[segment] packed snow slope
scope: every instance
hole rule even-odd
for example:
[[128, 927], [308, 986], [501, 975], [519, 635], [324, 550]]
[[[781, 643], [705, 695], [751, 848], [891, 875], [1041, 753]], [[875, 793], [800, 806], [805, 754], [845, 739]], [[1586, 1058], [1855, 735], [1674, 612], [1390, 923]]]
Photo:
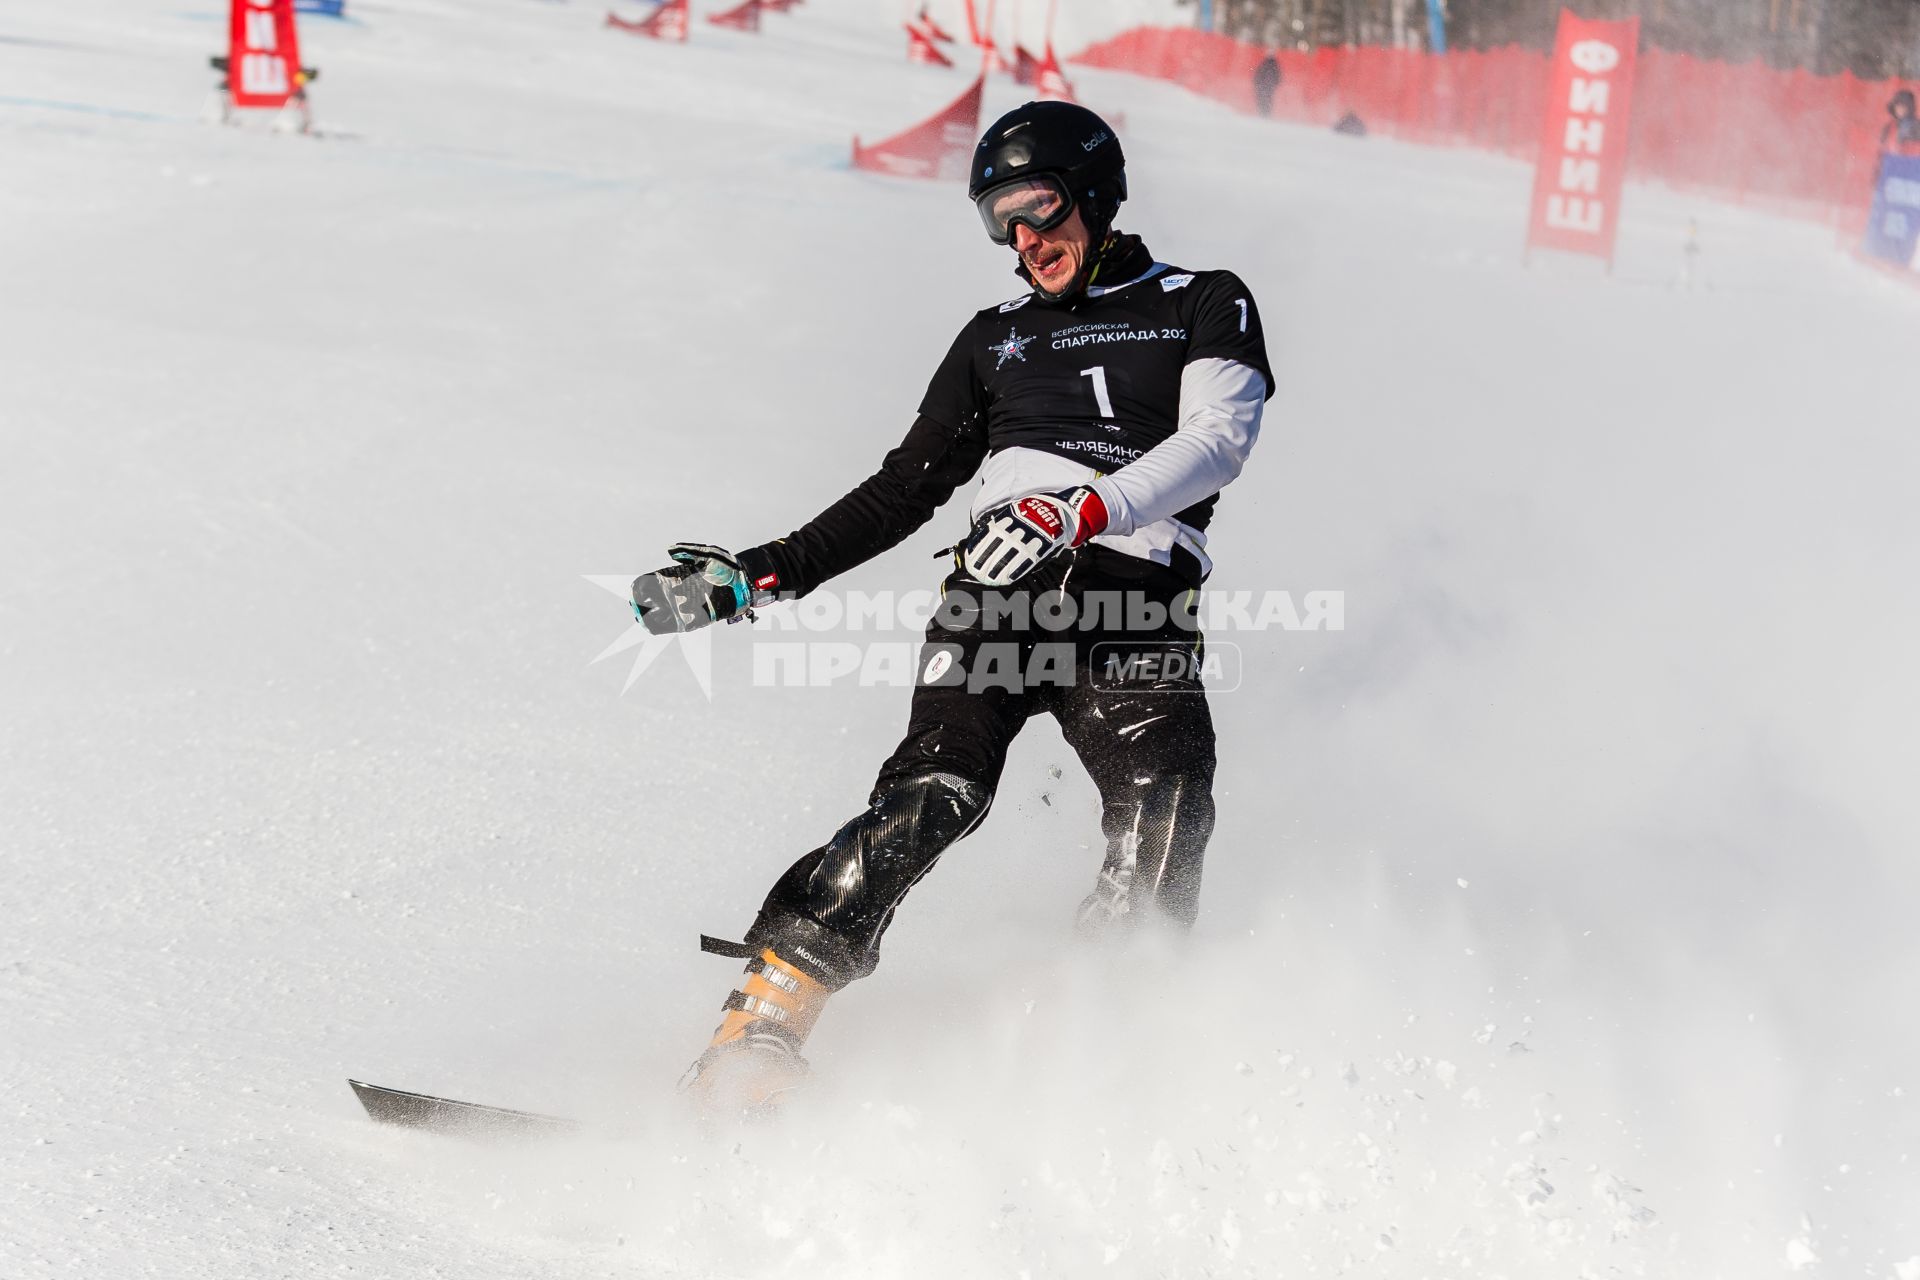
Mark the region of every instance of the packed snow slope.
[[[1092, 792], [1049, 721], [1022, 737], [990, 818], [908, 900], [879, 973], [836, 999], [813, 1042], [818, 1086], [779, 1127], [713, 1141], [690, 1130], [670, 1090], [712, 1026], [734, 966], [695, 953], [698, 931], [738, 935], [774, 874], [854, 812], [905, 717], [904, 689], [755, 687], [752, 654], [802, 634], [734, 626], [712, 636], [712, 699], [674, 652], [627, 684], [625, 606], [587, 579], [653, 568], [674, 538], [740, 545], [784, 533], [868, 473], [899, 435], [958, 325], [1018, 288], [957, 189], [850, 173], [847, 150], [944, 105], [967, 77], [906, 65], [897, 4], [813, 0], [752, 38], [697, 24], [684, 48], [618, 37], [590, 3], [353, 0], [353, 22], [305, 24], [322, 140], [196, 123], [222, 26], [207, 2], [11, 0], [0, 17], [0, 1098], [0, 1276], [310, 1277], [1653, 1276], [1920, 1276], [1916, 899], [1914, 375], [1920, 299], [1854, 267], [1821, 230], [1632, 189], [1617, 268], [1521, 253], [1525, 166], [1243, 120], [1164, 86], [1085, 74], [1082, 96], [1124, 116], [1135, 196], [1121, 220], [1171, 262], [1239, 270], [1263, 304], [1280, 383], [1254, 462], [1224, 499], [1212, 539], [1221, 590], [1343, 591], [1344, 629], [1237, 633], [1245, 675], [1218, 699], [1221, 816], [1201, 929], [1186, 949], [1076, 952], [1066, 925], [1099, 860]], [[609, 1137], [504, 1153], [376, 1130], [357, 1114], [346, 1076], [594, 1119]], [[958, 505], [845, 586], [924, 591], [965, 520]], [[1692, 288], [1674, 287], [1692, 219], [1701, 245]]]

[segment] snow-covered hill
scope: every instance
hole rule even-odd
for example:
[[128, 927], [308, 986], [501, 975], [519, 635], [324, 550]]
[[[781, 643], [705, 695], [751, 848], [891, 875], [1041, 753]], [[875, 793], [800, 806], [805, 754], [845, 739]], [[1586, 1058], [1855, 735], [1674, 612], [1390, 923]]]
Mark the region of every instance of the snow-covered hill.
[[[651, 568], [676, 537], [744, 544], [784, 532], [864, 476], [904, 429], [932, 366], [967, 313], [1017, 290], [959, 191], [850, 173], [846, 151], [944, 105], [966, 78], [905, 64], [898, 3], [814, 0], [750, 38], [699, 25], [686, 48], [620, 38], [581, 0], [353, 0], [354, 22], [304, 26], [323, 141], [196, 124], [221, 26], [216, 7], [14, 0], [0, 16], [0, 708], [0, 1276], [1600, 1276], [1917, 1275], [1920, 1256], [1913, 759], [1915, 298], [1849, 264], [1821, 230], [1635, 189], [1614, 278], [1578, 260], [1519, 261], [1527, 169], [1504, 160], [1261, 125], [1161, 86], [1085, 73], [1084, 96], [1125, 116], [1135, 198], [1122, 219], [1170, 261], [1235, 267], [1261, 295], [1282, 386], [1260, 449], [1215, 522], [1216, 587], [1345, 592], [1344, 631], [1245, 633], [1245, 680], [1219, 697], [1222, 811], [1201, 932], [1186, 954], [1077, 955], [1064, 927], [1097, 862], [1093, 796], [1049, 723], [1019, 742], [993, 816], [909, 900], [878, 975], [838, 998], [813, 1042], [820, 1088], [782, 1127], [719, 1146], [688, 1132], [669, 1092], [733, 978], [693, 938], [743, 929], [772, 875], [854, 811], [905, 716], [902, 689], [756, 689], [751, 653], [791, 633], [716, 635], [712, 701], [671, 654], [622, 694], [624, 607], [585, 579]], [[598, 1119], [639, 1137], [480, 1152], [372, 1130], [343, 1086], [347, 1075]], [[930, 588], [958, 509], [848, 581], [859, 590]], [[1706, 288], [1671, 288], [1697, 218]], [[1065, 34], [1135, 16], [1066, 0]]]

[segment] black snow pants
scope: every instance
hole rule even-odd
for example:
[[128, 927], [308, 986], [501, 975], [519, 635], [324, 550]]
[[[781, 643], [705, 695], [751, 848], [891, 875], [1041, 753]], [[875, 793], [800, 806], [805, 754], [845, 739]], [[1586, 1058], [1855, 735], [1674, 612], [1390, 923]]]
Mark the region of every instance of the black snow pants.
[[976, 827], [988, 812], [1012, 740], [1035, 713], [1051, 713], [1100, 792], [1106, 853], [1095, 889], [1081, 906], [1079, 926], [1092, 933], [1152, 915], [1186, 927], [1196, 917], [1204, 851], [1213, 825], [1214, 731], [1200, 675], [1204, 643], [1192, 616], [1196, 593], [1182, 573], [1095, 545], [1042, 569], [1012, 589], [986, 589], [957, 571], [944, 584], [942, 605], [927, 628], [906, 736], [881, 770], [866, 811], [844, 824], [827, 844], [801, 857], [775, 884], [745, 940], [755, 949], [768, 946], [830, 987], [841, 986], [874, 970], [881, 938], [906, 893], [929, 872], [946, 848]]

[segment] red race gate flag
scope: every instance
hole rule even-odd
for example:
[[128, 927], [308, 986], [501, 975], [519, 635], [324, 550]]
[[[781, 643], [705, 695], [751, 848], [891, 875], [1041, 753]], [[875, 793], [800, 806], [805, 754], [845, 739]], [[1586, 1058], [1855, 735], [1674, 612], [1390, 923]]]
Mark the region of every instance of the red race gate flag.
[[935, 40], [947, 43], [954, 43], [954, 37], [941, 28], [929, 15], [927, 4], [922, 4], [917, 20], [921, 28]]
[[862, 146], [857, 136], [853, 145], [853, 167], [899, 176], [934, 179], [965, 179], [980, 128], [979, 120], [986, 72], [982, 72], [969, 88], [947, 108], [921, 124], [871, 146]]
[[983, 25], [975, 22], [974, 0], [967, 0], [967, 13], [969, 28], [974, 44], [983, 50], [983, 74], [996, 74], [1011, 71], [1011, 66], [997, 48], [993, 35], [995, 20], [995, 0], [987, 0], [986, 17]]
[[985, 44], [976, 15], [975, 0], [964, 0], [969, 42], [977, 47]]
[[292, 0], [231, 0], [228, 84], [233, 106], [245, 108], [283, 108], [300, 89], [300, 63]]
[[1627, 158], [1630, 113], [1638, 39], [1638, 18], [1611, 22], [1587, 21], [1564, 9], [1560, 15], [1550, 92], [1538, 156], [1527, 246], [1599, 255], [1612, 265]]
[[734, 9], [723, 12], [709, 15], [708, 20], [711, 24], [742, 31], [757, 33], [760, 29], [760, 17], [763, 6], [760, 0], [746, 0]]
[[[1036, 97], [1041, 100], [1053, 100], [1069, 102], [1077, 102], [1072, 86], [1065, 77], [1050, 40], [1035, 74]], [[1121, 126], [1113, 122], [1118, 118], [1108, 114], [1107, 118], [1116, 130]]]
[[1014, 46], [1015, 59], [1012, 72], [1015, 83], [1021, 85], [1033, 85], [1036, 81], [1041, 65], [1041, 61], [1016, 42]]
[[689, 19], [689, 0], [665, 0], [654, 12], [643, 19], [632, 21], [623, 19], [611, 12], [607, 15], [606, 24], [621, 30], [662, 40], [684, 42], [688, 39]]
[[931, 35], [914, 24], [905, 24], [905, 29], [909, 35], [908, 56], [911, 62], [948, 67], [953, 65], [951, 60], [941, 51]]

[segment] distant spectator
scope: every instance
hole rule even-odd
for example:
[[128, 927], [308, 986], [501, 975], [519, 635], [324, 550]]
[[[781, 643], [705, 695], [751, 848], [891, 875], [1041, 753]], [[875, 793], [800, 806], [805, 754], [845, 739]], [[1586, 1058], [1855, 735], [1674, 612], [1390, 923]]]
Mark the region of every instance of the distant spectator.
[[1271, 115], [1274, 98], [1282, 80], [1282, 72], [1277, 57], [1270, 50], [1256, 67], [1253, 74], [1253, 85], [1256, 110], [1260, 116], [1267, 117]]
[[1881, 151], [1903, 155], [1920, 155], [1920, 118], [1916, 118], [1916, 95], [1911, 89], [1901, 89], [1892, 96], [1887, 109], [1891, 118], [1881, 133]]

